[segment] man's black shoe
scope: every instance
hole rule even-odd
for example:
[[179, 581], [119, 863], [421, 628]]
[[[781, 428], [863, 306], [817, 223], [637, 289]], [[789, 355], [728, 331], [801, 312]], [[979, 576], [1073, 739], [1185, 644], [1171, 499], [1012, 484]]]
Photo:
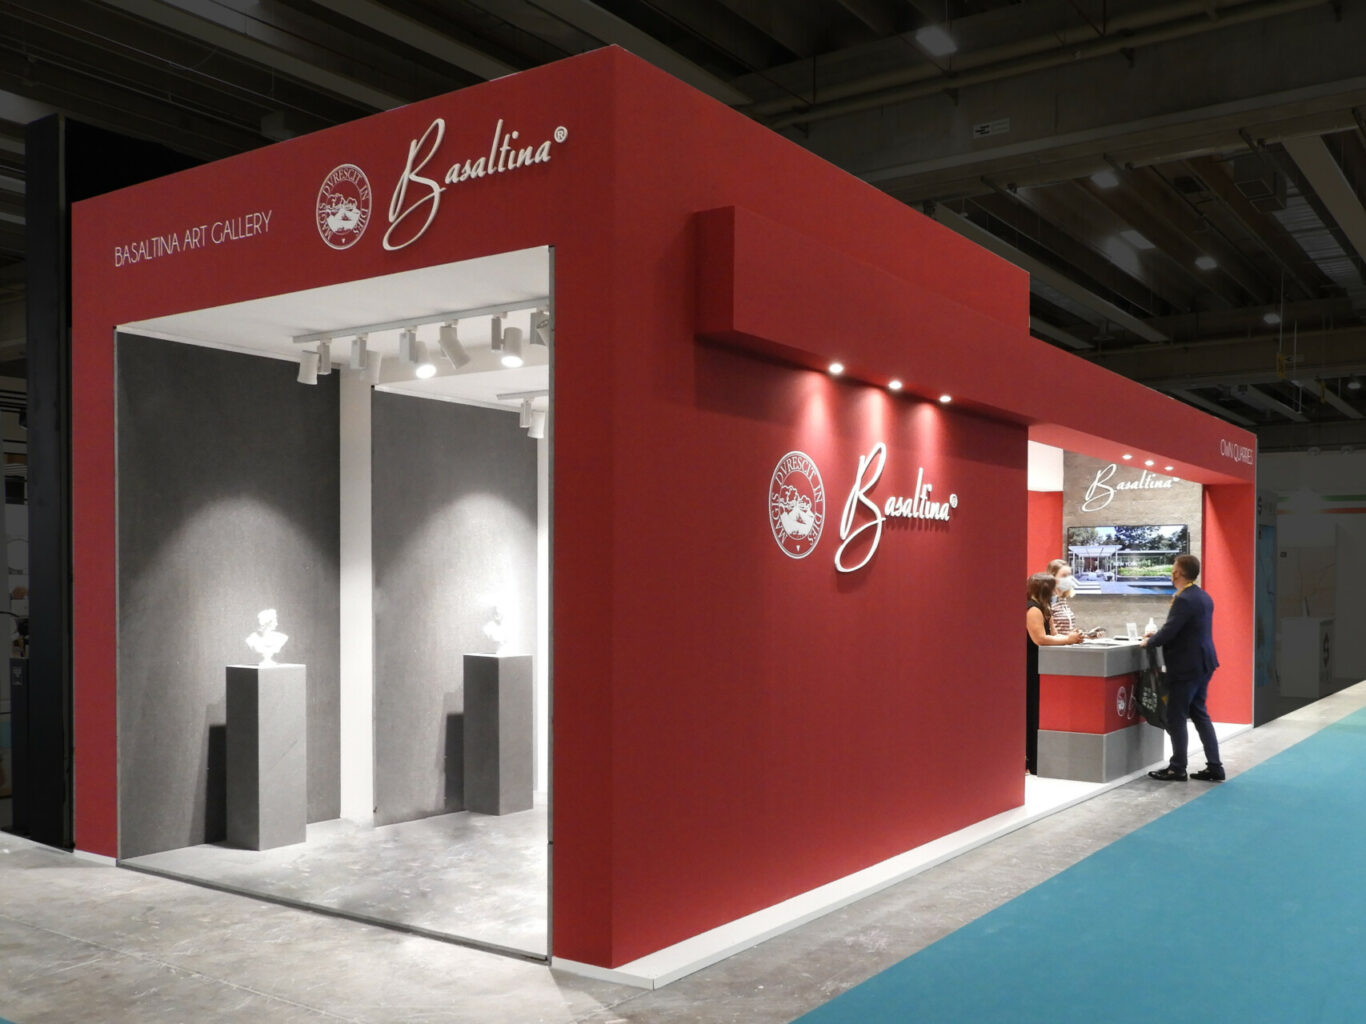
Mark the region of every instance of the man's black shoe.
[[1158, 770], [1150, 771], [1148, 774], [1150, 778], [1161, 781], [1187, 781], [1187, 773], [1176, 771], [1168, 767]]
[[1201, 781], [1216, 782], [1221, 782], [1225, 780], [1226, 776], [1225, 772], [1222, 768], [1216, 769], [1208, 767], [1204, 769], [1190, 774], [1190, 778]]

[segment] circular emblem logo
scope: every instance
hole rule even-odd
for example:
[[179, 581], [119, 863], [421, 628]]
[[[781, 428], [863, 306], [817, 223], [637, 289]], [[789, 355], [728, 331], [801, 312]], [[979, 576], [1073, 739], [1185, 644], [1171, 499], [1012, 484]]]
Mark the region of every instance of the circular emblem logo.
[[367, 175], [355, 164], [343, 164], [331, 171], [324, 180], [318, 194], [315, 213], [318, 230], [324, 242], [334, 249], [342, 250], [353, 246], [364, 233], [370, 219], [372, 207], [372, 191]]
[[1128, 709], [1128, 696], [1125, 687], [1121, 686], [1118, 690], [1117, 695], [1117, 711], [1120, 716], [1125, 716]]
[[782, 457], [775, 467], [770, 483], [768, 500], [770, 525], [776, 541], [781, 549], [792, 558], [803, 558], [809, 555], [819, 541], [825, 518], [825, 492], [819, 471], [813, 460], [803, 452], [792, 451]]

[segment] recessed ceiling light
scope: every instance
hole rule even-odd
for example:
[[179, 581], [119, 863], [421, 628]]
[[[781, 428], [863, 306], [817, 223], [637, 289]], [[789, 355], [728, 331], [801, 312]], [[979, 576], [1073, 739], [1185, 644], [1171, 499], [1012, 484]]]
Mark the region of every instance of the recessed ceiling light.
[[1156, 245], [1135, 229], [1128, 229], [1120, 232], [1119, 237], [1138, 250], [1143, 251], [1154, 249]]
[[1172, 465], [1168, 465], [1164, 467], [1164, 471], [1166, 472], [1170, 472], [1172, 471], [1174, 467]]
[[932, 56], [945, 56], [956, 52], [958, 47], [956, 42], [944, 27], [933, 25], [921, 28], [916, 32], [914, 37], [917, 43], [928, 53]]
[[1263, 319], [1266, 324], [1274, 326], [1278, 325], [1282, 322], [1282, 318], [1278, 313], [1273, 311], [1265, 314]]
[[843, 364], [839, 362], [831, 362], [828, 368], [829, 373], [836, 375], [842, 374], [845, 368]]
[[938, 399], [941, 404], [947, 404], [952, 401], [952, 397], [948, 394], [941, 394]]
[[1208, 271], [1214, 269], [1219, 265], [1213, 257], [1206, 255], [1201, 255], [1195, 259], [1195, 265], [1199, 270]]
[[1112, 170], [1102, 170], [1091, 175], [1091, 181], [1098, 187], [1107, 189], [1117, 187], [1120, 183], [1117, 175]]
[[893, 391], [898, 391], [902, 389], [903, 385], [902, 381], [898, 379], [893, 379], [888, 383], [888, 388]]
[[1150, 459], [1144, 461], [1145, 466], [1150, 467], [1154, 466], [1154, 461]]
[[1125, 453], [1122, 455], [1122, 459], [1126, 460], [1130, 460], [1134, 457], [1129, 453]]

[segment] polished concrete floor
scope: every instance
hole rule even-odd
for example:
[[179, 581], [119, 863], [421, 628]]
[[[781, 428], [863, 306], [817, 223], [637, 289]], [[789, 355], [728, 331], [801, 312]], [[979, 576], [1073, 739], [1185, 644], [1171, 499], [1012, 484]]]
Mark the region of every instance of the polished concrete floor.
[[540, 801], [533, 810], [497, 816], [460, 812], [373, 828], [339, 820], [308, 825], [305, 843], [263, 851], [244, 850], [223, 844], [207, 844], [129, 859], [128, 866], [249, 893], [335, 910], [364, 919], [385, 922], [544, 957], [548, 949], [548, 859], [546, 806]]
[[[1161, 784], [1144, 779], [1110, 790], [657, 991], [647, 992], [574, 977], [538, 965], [88, 862], [0, 835], [0, 1016], [24, 1024], [202, 1021], [301, 1022], [510, 1022], [591, 1022], [595, 1024], [695, 1024], [699, 1022], [786, 1022], [1059, 872], [1114, 840], [1208, 790], [1207, 784]], [[1366, 704], [1366, 685], [1358, 685], [1225, 743], [1224, 762], [1235, 775]], [[1117, 951], [1117, 970], [1142, 954], [1137, 950]], [[1114, 987], [1115, 978], [1097, 978], [1097, 985]], [[1059, 1007], [1059, 1024], [1068, 1022], [1067, 1007]]]

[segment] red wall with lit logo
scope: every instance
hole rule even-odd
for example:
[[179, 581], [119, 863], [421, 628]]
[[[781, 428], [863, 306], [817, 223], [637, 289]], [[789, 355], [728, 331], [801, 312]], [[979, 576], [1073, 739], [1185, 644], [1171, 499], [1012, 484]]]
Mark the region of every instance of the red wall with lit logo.
[[[1248, 436], [1027, 337], [1027, 277], [944, 228], [619, 50], [608, 50], [507, 78], [80, 204], [74, 214], [75, 327], [76, 829], [80, 849], [116, 853], [112, 327], [123, 322], [538, 245], [554, 245], [556, 313], [553, 422], [554, 956], [612, 967], [817, 886], [1020, 803], [1023, 786], [1022, 554], [1027, 545], [1026, 437], [1058, 413], [1029, 389], [1040, 374], [1076, 396], [1059, 430], [1122, 440], [1141, 431], [1167, 445], [1188, 479], [1251, 480], [1206, 454], [1214, 438]], [[478, 153], [498, 118], [530, 140], [568, 129], [549, 162], [447, 188], [423, 238], [394, 253], [380, 247], [389, 199], [409, 151], [437, 115], [447, 120], [443, 154]], [[869, 497], [912, 496], [919, 469], [937, 497], [959, 496], [949, 521], [888, 520], [875, 558], [857, 574], [834, 571], [842, 510], [861, 457], [880, 441], [889, 446], [885, 472]], [[769, 525], [768, 488], [776, 463], [794, 449], [817, 463], [826, 487], [824, 533], [812, 554], [796, 560], [781, 552]], [[223, 213], [273, 208], [268, 236], [116, 269], [113, 246]], [[312, 223], [319, 182], [344, 162], [365, 164], [376, 192], [372, 227], [352, 250], [329, 250]], [[1241, 565], [1243, 512], [1231, 485], [1219, 550]], [[845, 380], [820, 372], [831, 357], [851, 366]], [[907, 383], [900, 396], [882, 386], [894, 375]]]

